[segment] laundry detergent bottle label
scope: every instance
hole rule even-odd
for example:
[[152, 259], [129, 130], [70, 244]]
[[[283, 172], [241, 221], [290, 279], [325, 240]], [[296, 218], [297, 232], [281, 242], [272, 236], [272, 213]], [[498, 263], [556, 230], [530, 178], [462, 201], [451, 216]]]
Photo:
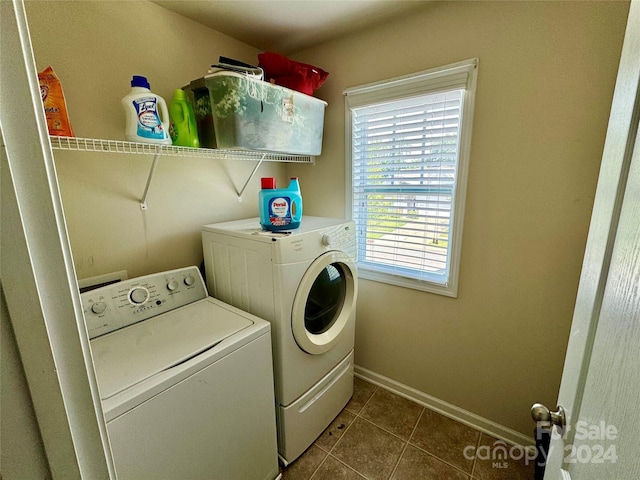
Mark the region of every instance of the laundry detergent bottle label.
[[272, 199], [268, 202], [269, 216], [269, 220], [270, 224], [276, 227], [286, 227], [292, 223], [291, 207], [291, 199], [288, 197], [277, 197]]
[[153, 139], [157, 139], [161, 140], [166, 138], [166, 133], [164, 129], [158, 113], [157, 100], [155, 97], [147, 97], [133, 100], [132, 103], [134, 108], [137, 113], [138, 122], [137, 125], [137, 136]]
[[125, 110], [125, 136], [128, 140], [133, 142], [156, 143], [171, 145], [172, 140], [169, 134], [170, 118], [167, 106], [163, 98], [151, 92], [149, 83], [145, 76], [134, 75], [131, 81], [131, 89], [127, 95], [120, 101]]
[[297, 178], [292, 178], [288, 188], [284, 189], [275, 189], [275, 178], [271, 177], [266, 177], [262, 179], [262, 189], [259, 193], [259, 202], [260, 222], [263, 229], [268, 231], [289, 230], [299, 228], [302, 217], [302, 199]]

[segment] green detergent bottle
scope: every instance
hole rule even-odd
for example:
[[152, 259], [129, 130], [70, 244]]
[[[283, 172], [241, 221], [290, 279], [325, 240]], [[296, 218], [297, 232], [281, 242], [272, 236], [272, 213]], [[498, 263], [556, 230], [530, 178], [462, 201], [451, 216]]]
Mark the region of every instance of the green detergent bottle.
[[302, 219], [302, 200], [299, 183], [297, 177], [292, 177], [287, 189], [276, 189], [276, 179], [272, 177], [265, 177], [261, 179], [261, 185], [262, 189], [259, 193], [259, 200], [260, 222], [263, 229], [269, 231], [293, 230], [299, 227]]
[[173, 98], [169, 108], [170, 124], [170, 134], [173, 145], [199, 148], [200, 146], [194, 112], [192, 107], [188, 102], [184, 90], [180, 89], [175, 89]]

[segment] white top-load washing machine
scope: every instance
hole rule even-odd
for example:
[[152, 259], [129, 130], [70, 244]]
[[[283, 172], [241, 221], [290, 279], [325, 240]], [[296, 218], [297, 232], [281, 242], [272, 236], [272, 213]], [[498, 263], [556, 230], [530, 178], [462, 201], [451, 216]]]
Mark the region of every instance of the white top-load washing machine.
[[323, 431], [347, 403], [353, 392], [353, 357], [357, 279], [355, 267], [355, 252], [356, 244], [354, 223], [341, 219], [304, 216], [298, 229], [286, 232], [267, 232], [262, 230], [258, 218], [207, 225], [202, 228], [203, 246], [207, 284], [211, 295], [271, 322], [272, 330], [278, 428], [278, 446], [281, 459], [285, 465], [296, 459]]
[[203, 280], [196, 266], [123, 281], [81, 294], [93, 359], [117, 475], [120, 480], [163, 479], [239, 479], [272, 480], [279, 477], [276, 437], [270, 332], [269, 322], [208, 296]]

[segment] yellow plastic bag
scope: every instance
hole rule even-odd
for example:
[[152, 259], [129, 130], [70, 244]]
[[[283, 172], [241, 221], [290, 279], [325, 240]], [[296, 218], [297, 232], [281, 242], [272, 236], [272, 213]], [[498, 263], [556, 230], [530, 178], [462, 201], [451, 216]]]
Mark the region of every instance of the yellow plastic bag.
[[49, 134], [53, 136], [64, 136], [73, 137], [74, 133], [69, 120], [66, 103], [61, 83], [50, 65], [43, 71], [38, 74], [41, 95], [45, 111]]

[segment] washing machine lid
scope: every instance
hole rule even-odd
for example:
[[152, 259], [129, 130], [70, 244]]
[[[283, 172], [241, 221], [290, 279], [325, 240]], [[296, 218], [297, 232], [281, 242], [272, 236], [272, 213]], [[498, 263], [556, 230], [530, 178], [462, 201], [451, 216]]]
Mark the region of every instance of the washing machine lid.
[[252, 325], [253, 321], [218, 305], [211, 299], [207, 298], [97, 338], [90, 341], [101, 398], [106, 399], [160, 372], [180, 364], [213, 347], [228, 337]]

